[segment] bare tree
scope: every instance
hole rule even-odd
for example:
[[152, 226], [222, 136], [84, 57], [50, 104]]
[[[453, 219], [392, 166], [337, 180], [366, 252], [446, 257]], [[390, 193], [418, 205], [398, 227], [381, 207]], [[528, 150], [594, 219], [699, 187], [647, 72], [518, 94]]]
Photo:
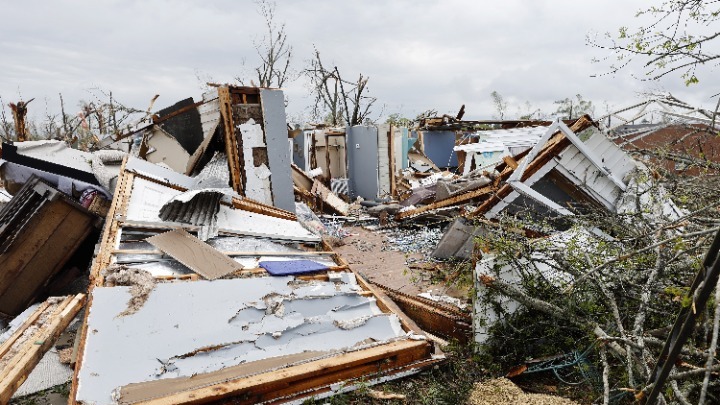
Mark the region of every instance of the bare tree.
[[[279, 25], [275, 21], [275, 17], [276, 3], [264, 0], [261, 0], [256, 3], [258, 7], [258, 12], [264, 19], [266, 32], [261, 41], [256, 43], [254, 40], [254, 45], [261, 62], [259, 66], [254, 69], [257, 76], [258, 86], [263, 87], [274, 87], [281, 88], [290, 79], [291, 75], [289, 69], [292, 57], [292, 47], [287, 41], [287, 36], [284, 23]], [[245, 84], [244, 79], [239, 77], [235, 79], [242, 84]]]
[[369, 78], [360, 73], [357, 81], [350, 81], [343, 79], [337, 66], [327, 69], [322, 62], [319, 51], [315, 48], [315, 55], [305, 73], [309, 80], [315, 97], [315, 103], [313, 109], [313, 115], [317, 120], [323, 113], [327, 113], [327, 120], [329, 124], [334, 126], [346, 124], [351, 126], [361, 124], [370, 121], [371, 108], [377, 99], [367, 95]]
[[654, 80], [676, 71], [682, 72], [682, 77], [686, 84], [698, 83], [696, 68], [701, 65], [717, 61], [720, 55], [713, 47], [720, 34], [715, 26], [720, 16], [720, 8], [716, 1], [690, 0], [667, 0], [637, 12], [636, 17], [648, 19], [648, 23], [635, 28], [620, 27], [617, 34], [606, 33], [603, 40], [591, 37], [586, 38], [590, 45], [610, 52], [609, 61], [610, 73], [614, 73], [638, 59], [644, 64], [646, 79]]
[[[9, 122], [4, 107], [0, 115], [0, 134], [7, 140], [17, 139], [19, 141], [41, 139], [50, 139], [61, 140], [74, 147], [81, 149], [89, 149], [102, 138], [111, 135], [116, 136], [128, 131], [141, 117], [150, 118], [150, 112], [127, 107], [117, 102], [112, 93], [97, 89], [92, 89], [88, 91], [92, 100], [78, 102], [79, 111], [73, 115], [67, 112], [64, 97], [59, 93], [60, 113], [51, 113], [46, 99], [46, 111], [43, 118], [35, 120], [27, 120], [27, 102], [9, 103], [13, 113], [14, 125]], [[19, 121], [21, 112], [23, 120]], [[18, 136], [22, 132], [24, 137]]]
[[495, 117], [500, 120], [504, 120], [506, 112], [507, 112], [508, 104], [502, 96], [496, 90], [491, 93], [492, 102], [493, 100], [493, 105], [495, 109], [496, 115]]

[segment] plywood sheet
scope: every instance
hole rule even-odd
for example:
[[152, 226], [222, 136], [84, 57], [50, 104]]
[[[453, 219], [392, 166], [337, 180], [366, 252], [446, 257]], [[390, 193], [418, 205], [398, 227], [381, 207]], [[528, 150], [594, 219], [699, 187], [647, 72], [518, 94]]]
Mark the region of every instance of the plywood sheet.
[[202, 276], [207, 279], [212, 280], [222, 277], [235, 271], [242, 270], [243, 266], [185, 231], [180, 229], [147, 238], [147, 241]]

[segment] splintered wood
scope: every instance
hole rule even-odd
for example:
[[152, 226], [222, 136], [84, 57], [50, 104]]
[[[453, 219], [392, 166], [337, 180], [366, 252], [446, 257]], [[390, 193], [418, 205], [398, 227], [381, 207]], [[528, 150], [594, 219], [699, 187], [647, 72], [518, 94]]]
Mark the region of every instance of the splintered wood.
[[242, 270], [244, 266], [225, 255], [183, 230], [180, 229], [153, 236], [146, 239], [149, 243], [166, 253], [205, 278], [211, 280], [219, 278], [236, 271]]
[[349, 212], [349, 206], [346, 202], [341, 199], [319, 181], [315, 179], [311, 192], [312, 194], [317, 196], [334, 211], [341, 215], [347, 216]]
[[49, 298], [46, 302], [40, 305], [37, 309], [0, 348], [0, 403], [4, 404], [8, 403], [13, 394], [22, 384], [43, 356], [66, 328], [85, 303], [86, 296], [82, 293], [75, 296]]

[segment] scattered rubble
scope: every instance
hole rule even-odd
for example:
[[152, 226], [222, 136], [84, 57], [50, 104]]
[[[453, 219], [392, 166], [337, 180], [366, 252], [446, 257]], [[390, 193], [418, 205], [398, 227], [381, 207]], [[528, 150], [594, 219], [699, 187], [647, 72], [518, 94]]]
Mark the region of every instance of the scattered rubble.
[[[593, 211], [681, 219], [684, 213], [661, 192], [646, 195], [652, 174], [626, 152], [668, 125], [636, 126], [633, 118], [614, 123], [617, 113], [595, 123], [589, 115], [566, 121], [462, 121], [460, 116], [426, 117], [411, 128], [386, 124], [329, 128], [320, 124], [288, 129], [283, 93], [274, 89], [213, 84], [198, 103], [189, 98], [148, 117], [128, 131], [97, 140], [90, 151], [75, 150], [62, 141], [21, 141], [2, 143], [0, 210], [0, 316], [5, 323], [20, 314], [0, 348], [0, 402], [6, 403], [44, 353], [50, 350], [60, 363], [75, 365], [69, 403], [189, 403], [219, 401], [243, 403], [280, 403], [329, 396], [362, 384], [401, 378], [444, 361], [444, 339], [485, 344], [492, 325], [523, 304], [503, 296], [489, 303], [492, 284], [517, 285], [528, 256], [545, 264], [534, 269], [548, 280], [568, 288], [581, 276], [555, 271], [560, 255], [519, 252], [508, 261], [478, 241], [499, 227], [562, 249], [580, 235], [600, 235], [600, 230], [569, 228], [567, 219]], [[506, 379], [478, 383], [468, 403], [573, 404], [561, 398], [526, 394]], [[50, 347], [85, 303], [85, 293], [89, 298], [74, 349]], [[457, 287], [445, 265], [471, 269], [473, 285]], [[72, 285], [83, 290], [82, 294], [46, 299], [50, 294]], [[370, 390], [368, 395], [380, 399], [405, 399], [403, 395]], [[475, 295], [472, 315], [465, 310], [470, 286]], [[655, 100], [664, 106], [687, 107], [677, 99]], [[87, 266], [86, 285], [72, 282]], [[699, 125], [708, 125], [704, 111], [695, 111]], [[81, 247], [94, 245], [104, 223], [95, 252]]]

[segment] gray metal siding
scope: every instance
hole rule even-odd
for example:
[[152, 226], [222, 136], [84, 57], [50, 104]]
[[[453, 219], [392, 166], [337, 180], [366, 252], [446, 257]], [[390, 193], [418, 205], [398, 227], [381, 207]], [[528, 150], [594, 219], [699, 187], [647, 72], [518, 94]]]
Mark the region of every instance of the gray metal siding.
[[286, 118], [284, 97], [281, 90], [260, 89], [261, 102], [263, 113], [265, 135], [270, 169], [272, 173], [271, 177], [273, 200], [275, 206], [282, 209], [295, 213], [294, 192], [292, 179], [290, 171], [290, 152], [288, 146], [288, 134]]
[[348, 176], [350, 179], [350, 194], [352, 198], [359, 196], [372, 200], [377, 199], [379, 186], [378, 181], [378, 132], [376, 127], [360, 126], [355, 126], [346, 128], [348, 143], [348, 163], [349, 169]]

